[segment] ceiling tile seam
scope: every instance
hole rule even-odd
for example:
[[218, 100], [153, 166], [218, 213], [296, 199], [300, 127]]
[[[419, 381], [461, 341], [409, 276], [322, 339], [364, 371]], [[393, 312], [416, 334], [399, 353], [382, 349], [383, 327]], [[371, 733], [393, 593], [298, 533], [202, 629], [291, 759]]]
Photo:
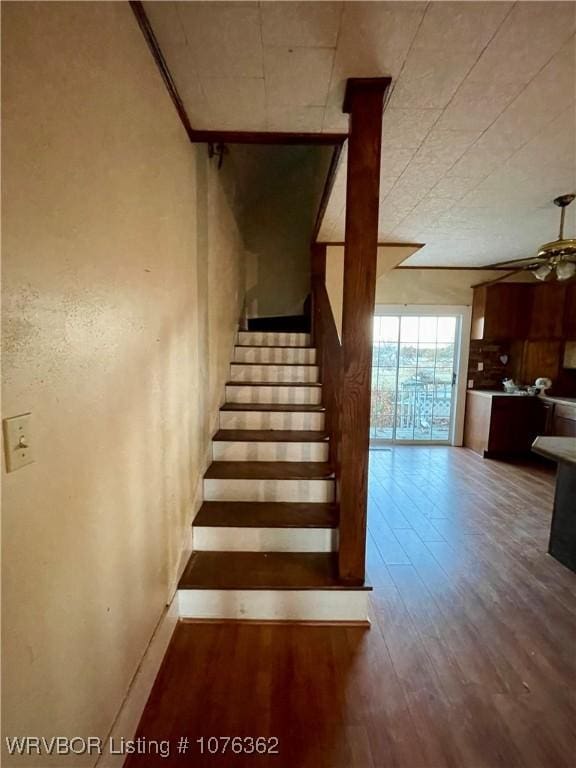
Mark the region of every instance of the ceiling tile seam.
[[258, 3], [259, 26], [260, 34], [261, 56], [261, 62], [264, 84], [264, 114], [266, 127], [268, 128], [268, 109], [269, 103], [268, 88], [268, 84], [266, 76], [266, 72], [264, 52], [264, 36], [263, 27], [262, 4], [261, 0]]
[[[174, 8], [177, 20], [183, 35], [185, 42], [186, 48], [191, 50], [185, 26], [182, 21], [178, 7], [178, 3], [176, 3]], [[191, 68], [197, 81], [200, 83], [200, 87], [205, 99], [205, 95], [200, 82], [200, 76], [196, 66], [191, 67]], [[194, 59], [192, 56], [192, 62]]]
[[[344, 13], [345, 4], [343, 1], [340, 5], [338, 26], [331, 66], [328, 89], [327, 100], [328, 102], [328, 94], [330, 94], [333, 84], [333, 79], [337, 52], [341, 34], [342, 21]], [[326, 119], [326, 110], [327, 102], [326, 102], [321, 123], [321, 132], [324, 132]], [[330, 201], [329, 199], [326, 208], [328, 208]], [[336, 172], [338, 172], [338, 168]]]
[[400, 80], [408, 59], [414, 47], [416, 38], [424, 22], [424, 20], [432, 4], [431, 0], [429, 0], [422, 14], [419, 22], [414, 32], [413, 36], [407, 49], [397, 78], [391, 82], [391, 87], [388, 88], [387, 97], [387, 103], [388, 103], [396, 87], [396, 85]]
[[[449, 107], [472, 70], [495, 37], [516, 6], [516, 1], [511, 6], [482, 49], [479, 50], [478, 55], [467, 71], [454, 93], [428, 131], [417, 148], [413, 156], [414, 157], [421, 148], [424, 143], [445, 112]], [[460, 160], [462, 156], [480, 140], [485, 131], [483, 131], [477, 139], [472, 144], [465, 148], [460, 156], [447, 168], [442, 177], [434, 186], [444, 179], [453, 166]], [[426, 199], [434, 187], [425, 194], [422, 199], [416, 203], [398, 223], [394, 229], [400, 227], [407, 217], [410, 216], [421, 202]], [[411, 160], [396, 181], [388, 194], [381, 202], [382, 207], [386, 200], [392, 193], [396, 185], [401, 179], [408, 169], [412, 161]], [[429, 2], [422, 17], [422, 22], [431, 4]], [[411, 51], [413, 46], [411, 46], [404, 63], [402, 69]], [[446, 209], [451, 210], [453, 205]], [[489, 126], [484, 130], [488, 130]]]
[[[391, 84], [385, 95], [385, 100], [383, 106], [383, 114], [387, 106], [394, 91], [395, 87], [401, 76], [408, 58], [412, 50], [417, 35], [422, 25], [427, 12], [431, 6], [430, 0], [426, 5], [406, 52], [401, 68], [396, 81], [392, 80]], [[345, 1], [342, 5], [337, 39], [336, 42], [336, 52], [339, 43], [341, 27], [346, 4]], [[334, 67], [334, 61], [331, 75], [329, 91], [332, 85], [332, 78]], [[327, 211], [330, 205], [330, 198], [326, 210]], [[383, 200], [378, 202], [380, 208]], [[321, 128], [324, 129], [324, 120]], [[345, 205], [343, 211], [345, 216]]]
[[[551, 56], [525, 85], [520, 92], [494, 119], [471, 145], [466, 150], [466, 152], [474, 148], [484, 135], [494, 124], [521, 96], [524, 92], [531, 84], [550, 63], [560, 50], [574, 35], [571, 34], [567, 39], [563, 41]], [[527, 139], [513, 151], [510, 154], [497, 169], [490, 170], [486, 175], [479, 177], [476, 183], [466, 194], [476, 191], [481, 184], [500, 169], [503, 164], [507, 164], [528, 144], [542, 134], [545, 130], [557, 117], [557, 115], [553, 115], [544, 123], [536, 134]], [[424, 196], [423, 201], [431, 195], [442, 179], [440, 179], [434, 187]], [[451, 210], [456, 206], [456, 201], [453, 205], [446, 209], [445, 213]], [[443, 178], [458, 161], [457, 159], [454, 164], [447, 170]], [[400, 227], [404, 219], [397, 225]]]

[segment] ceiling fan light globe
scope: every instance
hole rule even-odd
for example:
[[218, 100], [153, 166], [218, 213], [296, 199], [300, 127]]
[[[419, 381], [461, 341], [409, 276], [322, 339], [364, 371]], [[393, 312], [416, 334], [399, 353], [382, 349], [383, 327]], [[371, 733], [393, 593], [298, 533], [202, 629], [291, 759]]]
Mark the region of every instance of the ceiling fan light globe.
[[567, 261], [562, 261], [556, 265], [556, 275], [558, 280], [563, 281], [568, 280], [573, 277], [576, 273], [576, 263]]
[[545, 281], [552, 271], [552, 267], [548, 264], [543, 264], [534, 271], [533, 273], [536, 278], [541, 281]]

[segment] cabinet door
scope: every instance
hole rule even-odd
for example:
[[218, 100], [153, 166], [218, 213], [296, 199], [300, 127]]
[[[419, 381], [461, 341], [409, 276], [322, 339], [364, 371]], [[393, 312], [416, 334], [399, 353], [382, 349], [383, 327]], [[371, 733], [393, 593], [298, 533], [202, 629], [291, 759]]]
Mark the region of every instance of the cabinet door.
[[539, 285], [530, 286], [531, 298], [531, 312], [529, 334], [529, 339], [555, 339], [563, 337], [564, 314], [566, 286], [556, 281]]
[[566, 285], [566, 291], [564, 313], [564, 330], [563, 335], [566, 340], [576, 340], [576, 280], [573, 279], [571, 282]]
[[484, 340], [484, 331], [487, 288], [487, 286], [481, 286], [473, 289], [473, 295], [471, 329], [471, 340]]
[[507, 453], [511, 454], [528, 453], [535, 438], [545, 433], [545, 425], [546, 413], [539, 401], [535, 398], [493, 397], [493, 402], [488, 453], [494, 455]]
[[520, 370], [520, 378], [522, 382], [532, 384], [537, 378], [542, 377], [550, 378], [553, 383], [557, 381], [560, 371], [560, 360], [562, 341], [528, 341], [524, 343], [522, 362]]
[[487, 286], [486, 295], [483, 339], [512, 339], [525, 338], [528, 330], [531, 311], [532, 286], [522, 284], [504, 283]]

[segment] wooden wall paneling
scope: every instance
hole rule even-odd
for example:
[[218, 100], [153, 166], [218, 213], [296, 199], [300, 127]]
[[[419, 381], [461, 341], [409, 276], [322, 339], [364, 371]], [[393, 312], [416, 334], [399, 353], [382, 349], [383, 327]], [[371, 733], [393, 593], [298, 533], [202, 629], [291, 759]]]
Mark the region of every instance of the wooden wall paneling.
[[383, 100], [391, 78], [348, 79], [343, 110], [350, 115], [348, 151], [344, 263], [342, 341], [342, 383], [340, 419], [341, 447], [339, 569], [341, 579], [354, 584], [363, 584], [365, 577], [366, 524], [372, 353], [372, 333], [375, 297], [378, 226], [380, 166]]

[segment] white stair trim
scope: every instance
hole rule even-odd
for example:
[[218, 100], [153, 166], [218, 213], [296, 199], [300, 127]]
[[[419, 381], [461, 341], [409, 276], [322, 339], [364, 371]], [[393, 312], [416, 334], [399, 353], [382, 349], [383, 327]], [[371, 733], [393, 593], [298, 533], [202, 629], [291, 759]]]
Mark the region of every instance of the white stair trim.
[[337, 550], [338, 534], [337, 529], [327, 528], [232, 527], [222, 526], [194, 526], [194, 543], [196, 551], [237, 551], [260, 552], [332, 552]]
[[343, 622], [356, 623], [364, 625], [368, 624], [368, 590], [341, 589], [334, 588], [327, 590], [316, 589], [302, 590], [280, 589], [182, 589], [178, 591], [179, 611], [180, 618], [191, 619], [277, 621], [294, 621]]
[[322, 388], [317, 386], [293, 386], [289, 384], [285, 386], [267, 386], [266, 383], [248, 385], [241, 382], [226, 385], [226, 401], [237, 403], [267, 403], [290, 404], [320, 404], [322, 397]]
[[314, 479], [310, 480], [294, 479], [246, 479], [224, 478], [204, 478], [204, 500], [209, 501], [269, 501], [290, 502], [333, 503], [335, 495], [335, 484], [333, 479]]
[[271, 364], [251, 364], [232, 362], [230, 369], [230, 378], [232, 381], [261, 382], [284, 382], [317, 383], [319, 379], [319, 368], [315, 365], [293, 365]]
[[248, 441], [213, 441], [213, 461], [264, 461], [327, 462], [329, 457], [329, 446], [327, 441], [293, 442], [268, 441], [264, 442]]

